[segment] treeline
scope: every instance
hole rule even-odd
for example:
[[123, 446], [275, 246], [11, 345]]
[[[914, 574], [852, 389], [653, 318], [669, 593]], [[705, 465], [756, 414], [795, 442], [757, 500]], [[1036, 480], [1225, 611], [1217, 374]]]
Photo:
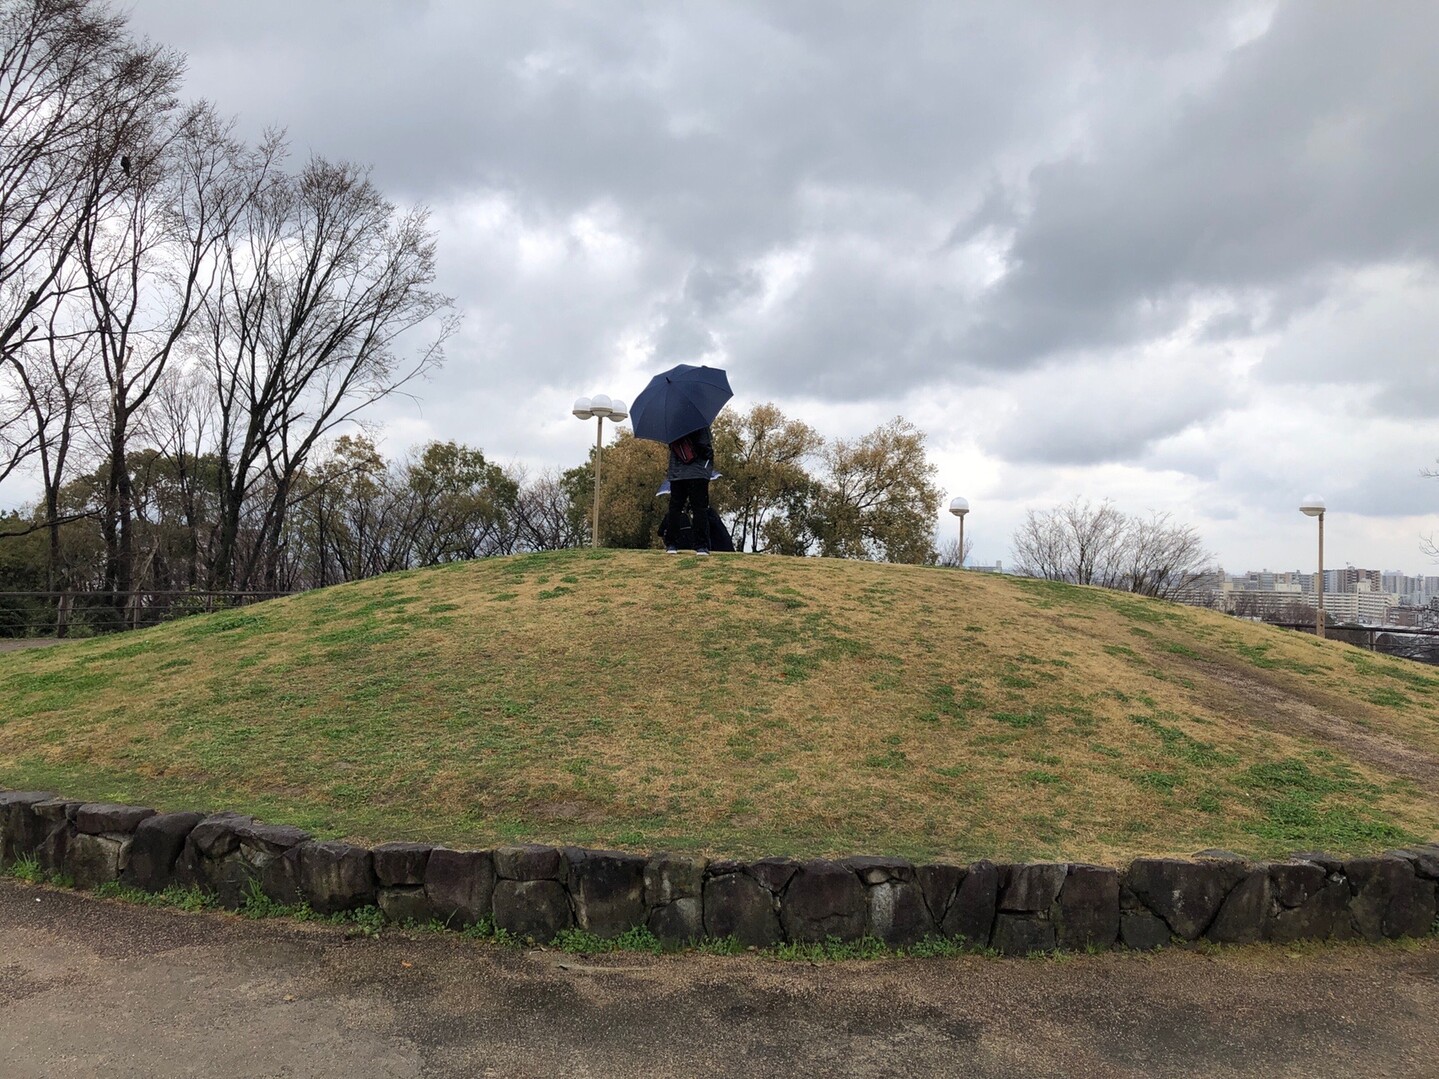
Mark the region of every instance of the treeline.
[[[490, 462], [479, 448], [435, 442], [404, 458], [388, 461], [363, 436], [341, 435], [291, 476], [282, 497], [272, 478], [258, 484], [233, 530], [225, 518], [224, 458], [214, 452], [179, 454], [174, 445], [128, 453], [133, 563], [128, 574], [133, 594], [232, 589], [289, 592], [449, 561], [578, 546], [590, 542], [594, 457], [568, 471], [531, 475]], [[898, 418], [859, 440], [828, 440], [766, 403], [742, 415], [723, 414], [715, 425], [716, 456], [725, 476], [712, 485], [713, 501], [741, 549], [785, 554], [819, 554], [910, 562], [934, 562], [931, 529], [939, 498], [920, 432]], [[56, 494], [59, 523], [50, 528], [45, 505], [0, 521], [0, 580], [7, 589], [43, 589], [54, 579], [76, 593], [109, 593], [110, 552], [101, 515], [112, 485], [106, 462], [68, 482]], [[655, 547], [667, 500], [656, 493], [665, 471], [666, 448], [622, 433], [604, 452], [601, 473], [601, 543], [615, 547]]]
[[[412, 567], [524, 550], [576, 545], [584, 535], [569, 500], [552, 477], [524, 484], [512, 473], [488, 462], [481, 451], [451, 443], [433, 443], [406, 459], [387, 463], [365, 437], [341, 436], [293, 479], [277, 529], [267, 519], [275, 494], [267, 485], [252, 502], [231, 543], [225, 538], [219, 459], [209, 454], [182, 463], [169, 453], [150, 449], [131, 455], [136, 563], [131, 574], [136, 594], [227, 590], [226, 557], [243, 566], [264, 564], [264, 579], [246, 582], [240, 591], [296, 591]], [[59, 528], [57, 577], [78, 593], [106, 592], [108, 552], [100, 523], [85, 509], [102, 502], [109, 485], [102, 469], [73, 479], [62, 491], [60, 506], [67, 519]], [[44, 588], [50, 551], [39, 530], [0, 541], [0, 577], [8, 588]], [[12, 513], [3, 527], [12, 533], [22, 531], [24, 516]]]
[[278, 133], [247, 145], [208, 103], [181, 103], [182, 56], [129, 33], [123, 16], [97, 0], [0, 0], [0, 402], [0, 481], [22, 470], [39, 478], [43, 493], [35, 513], [5, 522], [10, 539], [39, 532], [44, 541], [43, 576], [32, 577], [49, 590], [94, 589], [122, 608], [136, 592], [160, 582], [223, 589], [283, 589], [297, 578], [290, 544], [299, 513], [323, 513], [324, 469], [314, 462], [344, 424], [440, 362], [442, 345], [453, 328], [447, 298], [434, 291], [435, 243], [423, 209], [404, 211], [387, 201], [360, 166], [316, 158], [293, 167]]
[[[829, 439], [801, 421], [788, 418], [773, 404], [760, 404], [743, 413], [723, 411], [713, 425], [716, 467], [723, 477], [711, 484], [711, 503], [726, 524], [739, 551], [865, 559], [902, 563], [932, 563], [937, 560], [932, 529], [942, 496], [934, 483], [936, 468], [927, 460], [924, 433], [899, 416], [858, 439]], [[667, 465], [667, 448], [623, 433], [605, 452], [602, 464], [600, 542], [608, 547], [657, 547], [657, 535], [668, 501], [655, 493]], [[565, 475], [565, 481], [585, 507], [594, 491], [591, 465]]]

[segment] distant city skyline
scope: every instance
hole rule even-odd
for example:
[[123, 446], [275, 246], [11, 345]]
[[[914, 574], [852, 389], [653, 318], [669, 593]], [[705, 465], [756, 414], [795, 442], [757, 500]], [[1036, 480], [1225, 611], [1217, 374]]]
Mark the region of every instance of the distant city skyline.
[[[1376, 528], [1371, 520], [1362, 522], [1358, 538], [1344, 534], [1343, 516], [1326, 512], [1325, 555], [1326, 573], [1349, 566], [1374, 569], [1381, 573], [1398, 573], [1407, 576], [1433, 576], [1439, 579], [1439, 563], [1428, 561], [1419, 548], [1424, 535], [1417, 532], [1410, 537]], [[1298, 512], [1296, 499], [1294, 516], [1299, 537], [1284, 537], [1284, 543], [1264, 542], [1265, 537], [1256, 537], [1258, 543], [1276, 551], [1286, 547], [1298, 550], [1298, 556], [1285, 563], [1283, 556], [1270, 560], [1252, 558], [1236, 543], [1236, 556], [1231, 561], [1217, 556], [1211, 564], [1229, 574], [1239, 576], [1254, 572], [1295, 572], [1313, 575], [1317, 560], [1317, 535], [1315, 523]], [[1011, 535], [1006, 533], [1002, 547], [996, 547], [987, 539], [974, 538], [981, 526], [971, 499], [971, 512], [967, 519], [966, 541], [973, 539], [969, 561], [992, 566], [999, 559], [1008, 570], [1013, 568], [1014, 558], [1010, 545]], [[1338, 552], [1362, 544], [1372, 549], [1386, 549], [1397, 554], [1393, 562], [1385, 562], [1371, 558], [1342, 557]], [[957, 536], [957, 526], [947, 528], [942, 521], [939, 533], [942, 544]], [[1215, 544], [1205, 535], [1207, 549], [1214, 553]], [[1414, 518], [1417, 525], [1428, 523], [1422, 518]], [[1021, 510], [1015, 521], [1024, 519]]]
[[[1364, 567], [1344, 566], [1323, 571], [1324, 604], [1327, 615], [1340, 621], [1372, 625], [1432, 625], [1439, 614], [1439, 575], [1413, 575]], [[1316, 572], [1260, 570], [1237, 573], [1209, 574], [1195, 581], [1179, 596], [1183, 602], [1203, 605], [1245, 616], [1281, 620], [1309, 620], [1317, 603]]]

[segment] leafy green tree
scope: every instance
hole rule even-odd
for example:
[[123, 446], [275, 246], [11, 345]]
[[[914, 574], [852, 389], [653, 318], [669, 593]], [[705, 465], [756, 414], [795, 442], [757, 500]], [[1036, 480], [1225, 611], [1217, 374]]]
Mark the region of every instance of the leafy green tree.
[[795, 513], [797, 501], [803, 501], [811, 483], [805, 464], [819, 452], [823, 444], [822, 436], [801, 421], [788, 419], [774, 404], [767, 403], [754, 406], [745, 415], [723, 412], [713, 426], [717, 467], [724, 475], [712, 488], [712, 500], [718, 512], [727, 519], [737, 549], [757, 552], [784, 549], [794, 551], [803, 530], [794, 528], [801, 516]]
[[[0, 541], [0, 592], [42, 591], [47, 587], [47, 540], [43, 531], [31, 528], [31, 519], [17, 510], [0, 515], [0, 532], [7, 533]], [[0, 596], [0, 637], [22, 637], [41, 634], [51, 623], [50, 606], [41, 599], [13, 596]]]
[[[668, 451], [662, 444], [636, 438], [628, 430], [620, 430], [614, 442], [604, 448], [601, 470], [600, 517], [600, 544], [607, 547], [645, 549], [659, 545], [658, 530], [668, 507], [667, 498], [655, 494], [663, 481], [668, 460]], [[574, 512], [588, 522], [592, 517], [595, 451], [591, 449], [587, 463], [566, 472], [563, 478]]]
[[937, 469], [925, 457], [925, 434], [901, 417], [897, 417], [857, 441], [835, 440], [825, 447], [823, 456], [826, 474], [814, 499], [813, 526], [821, 555], [915, 564], [933, 564], [938, 557], [933, 544], [933, 524], [942, 496], [933, 482]]
[[509, 553], [515, 549], [514, 518], [519, 484], [500, 467], [488, 462], [481, 450], [451, 442], [430, 442], [417, 459], [403, 468], [402, 479], [410, 504], [408, 529], [416, 564], [423, 565]]
[[818, 519], [816, 507], [822, 493], [821, 483], [806, 475], [802, 480], [787, 486], [780, 497], [777, 509], [762, 522], [759, 549], [767, 553], [794, 556], [806, 556], [814, 550], [818, 541], [816, 530]]
[[355, 580], [406, 566], [404, 545], [399, 541], [397, 526], [401, 513], [391, 490], [387, 465], [371, 440], [364, 437], [344, 435], [335, 440], [327, 455], [297, 477], [295, 500], [302, 527], [289, 535], [292, 542], [298, 540], [311, 567], [306, 574], [309, 584], [321, 587], [337, 581]]

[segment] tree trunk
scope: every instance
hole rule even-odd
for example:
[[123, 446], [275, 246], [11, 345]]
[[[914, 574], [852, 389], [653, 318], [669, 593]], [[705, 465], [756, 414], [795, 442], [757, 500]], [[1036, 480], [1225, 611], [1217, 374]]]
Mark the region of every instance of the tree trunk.
[[112, 430], [108, 483], [111, 526], [107, 531], [107, 583], [113, 594], [112, 600], [115, 610], [123, 614], [128, 608], [133, 588], [133, 484], [129, 475], [126, 449], [128, 417], [122, 412], [116, 414]]
[[[48, 540], [48, 557], [46, 579], [46, 590], [53, 593], [61, 591], [59, 570], [61, 559], [60, 527], [58, 505], [58, 493], [47, 477], [45, 494]], [[61, 597], [57, 597], [55, 632], [56, 638], [65, 638], [68, 634], [68, 608]]]

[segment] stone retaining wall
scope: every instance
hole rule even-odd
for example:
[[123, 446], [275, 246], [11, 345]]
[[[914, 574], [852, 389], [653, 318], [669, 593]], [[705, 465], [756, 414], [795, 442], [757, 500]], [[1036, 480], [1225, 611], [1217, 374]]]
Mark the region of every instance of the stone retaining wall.
[[457, 929], [485, 920], [519, 937], [545, 942], [572, 926], [608, 938], [642, 925], [667, 944], [731, 937], [748, 946], [872, 937], [897, 947], [939, 935], [1012, 955], [1052, 949], [1156, 948], [1174, 941], [1254, 942], [1311, 939], [1379, 939], [1426, 935], [1433, 929], [1439, 898], [1439, 843], [1350, 860], [1303, 852], [1284, 862], [1254, 863], [1223, 852], [1202, 852], [1193, 859], [1141, 858], [1120, 869], [1071, 863], [920, 865], [894, 858], [716, 860], [666, 853], [648, 855], [531, 845], [465, 852], [411, 843], [386, 843], [370, 849], [314, 838], [295, 827], [264, 824], [240, 814], [163, 813], [135, 806], [83, 803], [40, 792], [0, 791], [0, 863], [27, 857], [89, 889], [110, 880], [155, 893], [172, 884], [196, 886], [234, 909], [253, 886], [280, 904], [305, 903], [325, 914], [376, 904], [394, 922], [438, 920]]

